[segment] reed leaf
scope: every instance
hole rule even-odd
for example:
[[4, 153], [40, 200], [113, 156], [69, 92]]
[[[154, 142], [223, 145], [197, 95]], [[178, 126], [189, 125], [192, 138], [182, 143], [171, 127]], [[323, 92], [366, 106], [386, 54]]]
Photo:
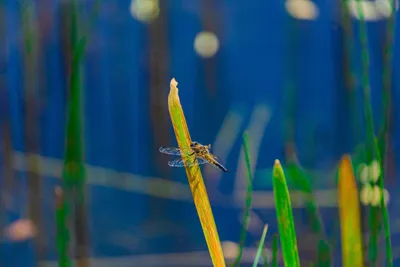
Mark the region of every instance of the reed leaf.
[[273, 169], [273, 187], [278, 225], [284, 265], [289, 267], [300, 267], [300, 263], [297, 244], [296, 235], [292, 211], [290, 197], [286, 181], [285, 175], [279, 160], [275, 160], [275, 163]]
[[358, 192], [350, 157], [349, 155], [344, 155], [340, 162], [338, 180], [338, 202], [341, 227], [342, 258], [342, 266], [349, 267], [359, 266], [360, 267], [364, 266], [363, 259], [362, 236], [361, 232], [360, 211]]
[[231, 266], [239, 266], [241, 258], [243, 253], [243, 249], [250, 220], [250, 215], [252, 200], [252, 181], [251, 162], [249, 144], [247, 131], [243, 135], [243, 148], [245, 156], [246, 170], [247, 181], [246, 204], [243, 217], [243, 224], [240, 236], [239, 247], [239, 252], [237, 257], [235, 261]]
[[[207, 244], [211, 258], [214, 267], [224, 267], [226, 266], [220, 241], [207, 193], [199, 165], [189, 166], [185, 165], [185, 168], [193, 198], [197, 211], [202, 228]], [[184, 149], [190, 147], [191, 139], [190, 135], [178, 94], [177, 81], [173, 78], [170, 83], [170, 90], [168, 98], [168, 104], [169, 112], [172, 123], [179, 148]], [[185, 161], [190, 157], [182, 153]]]

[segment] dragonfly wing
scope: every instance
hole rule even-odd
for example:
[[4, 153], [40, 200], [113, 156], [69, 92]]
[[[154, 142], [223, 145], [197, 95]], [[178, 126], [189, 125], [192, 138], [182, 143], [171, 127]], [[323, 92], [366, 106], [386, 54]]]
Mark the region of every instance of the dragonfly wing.
[[172, 167], [184, 167], [185, 165], [185, 161], [187, 166], [191, 166], [200, 164], [204, 164], [208, 162], [207, 160], [197, 157], [197, 162], [196, 160], [188, 159], [186, 162], [184, 159], [180, 158], [173, 160], [168, 162], [168, 165]]
[[159, 151], [162, 153], [170, 155], [180, 156], [182, 155], [182, 151], [185, 155], [191, 155], [193, 152], [190, 148], [186, 149], [181, 149], [175, 147], [171, 147], [163, 146], [159, 148]]
[[[173, 160], [168, 162], [168, 165], [171, 167], [185, 167], [185, 161], [184, 159], [180, 158]], [[192, 160], [194, 161], [186, 161], [187, 163], [186, 165], [188, 166], [192, 166], [197, 164], [196, 161]]]
[[197, 156], [197, 160], [198, 164], [202, 164], [209, 163], [208, 161], [202, 158], [198, 157]]
[[181, 154], [181, 152], [179, 148], [163, 146], [159, 148], [159, 151], [162, 153], [170, 155], [180, 156]]

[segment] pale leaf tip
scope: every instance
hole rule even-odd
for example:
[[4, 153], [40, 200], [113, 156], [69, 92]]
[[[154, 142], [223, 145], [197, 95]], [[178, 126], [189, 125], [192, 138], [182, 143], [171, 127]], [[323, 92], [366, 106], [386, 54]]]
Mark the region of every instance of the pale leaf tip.
[[176, 78], [172, 78], [170, 84], [171, 87], [177, 87], [178, 83], [175, 79]]
[[280, 166], [281, 164], [280, 165], [280, 160], [278, 159], [276, 159], [274, 165], [276, 166]]
[[177, 96], [178, 94], [178, 87], [177, 89], [178, 82], [174, 79], [176, 78], [172, 78], [170, 84], [170, 96]]

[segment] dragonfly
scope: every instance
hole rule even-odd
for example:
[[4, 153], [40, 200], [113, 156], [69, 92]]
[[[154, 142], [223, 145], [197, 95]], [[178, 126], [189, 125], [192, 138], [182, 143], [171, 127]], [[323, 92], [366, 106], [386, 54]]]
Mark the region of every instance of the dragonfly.
[[168, 162], [169, 167], [184, 167], [186, 162], [186, 166], [191, 166], [204, 164], [208, 163], [212, 165], [218, 169], [224, 172], [229, 172], [220, 162], [219, 158], [210, 152], [211, 144], [207, 145], [203, 145], [195, 141], [190, 143], [190, 148], [181, 150], [180, 148], [164, 146], [160, 147], [159, 150], [161, 153], [171, 155], [178, 156], [182, 156], [182, 152], [183, 153], [188, 156], [192, 156], [195, 155], [194, 159], [191, 158], [186, 160], [181, 157]]

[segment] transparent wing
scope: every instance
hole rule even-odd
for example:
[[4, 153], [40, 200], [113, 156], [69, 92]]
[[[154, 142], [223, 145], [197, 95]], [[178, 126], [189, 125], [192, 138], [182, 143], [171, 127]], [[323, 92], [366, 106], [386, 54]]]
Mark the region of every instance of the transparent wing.
[[171, 167], [183, 167], [185, 166], [184, 162], [186, 162], [181, 158], [179, 158], [168, 162], [168, 165]]
[[208, 163], [208, 161], [202, 158], [198, 157], [197, 156], [197, 160], [198, 164], [203, 164]]
[[[172, 147], [163, 146], [159, 148], [159, 151], [162, 153], [170, 155], [181, 156], [181, 150], [179, 148], [173, 147]], [[184, 154], [191, 154], [193, 152], [189, 147], [188, 149], [184, 149], [182, 150]]]
[[159, 148], [159, 150], [160, 152], [165, 154], [172, 155], [180, 156], [181, 154], [181, 152], [179, 148], [163, 146]]
[[[185, 167], [185, 160], [181, 158], [179, 158], [168, 162], [168, 165], [171, 167]], [[195, 165], [208, 163], [208, 161], [202, 158], [197, 157], [197, 162], [196, 160], [190, 159], [186, 161], [187, 163], [186, 165], [189, 166], [193, 166]]]

